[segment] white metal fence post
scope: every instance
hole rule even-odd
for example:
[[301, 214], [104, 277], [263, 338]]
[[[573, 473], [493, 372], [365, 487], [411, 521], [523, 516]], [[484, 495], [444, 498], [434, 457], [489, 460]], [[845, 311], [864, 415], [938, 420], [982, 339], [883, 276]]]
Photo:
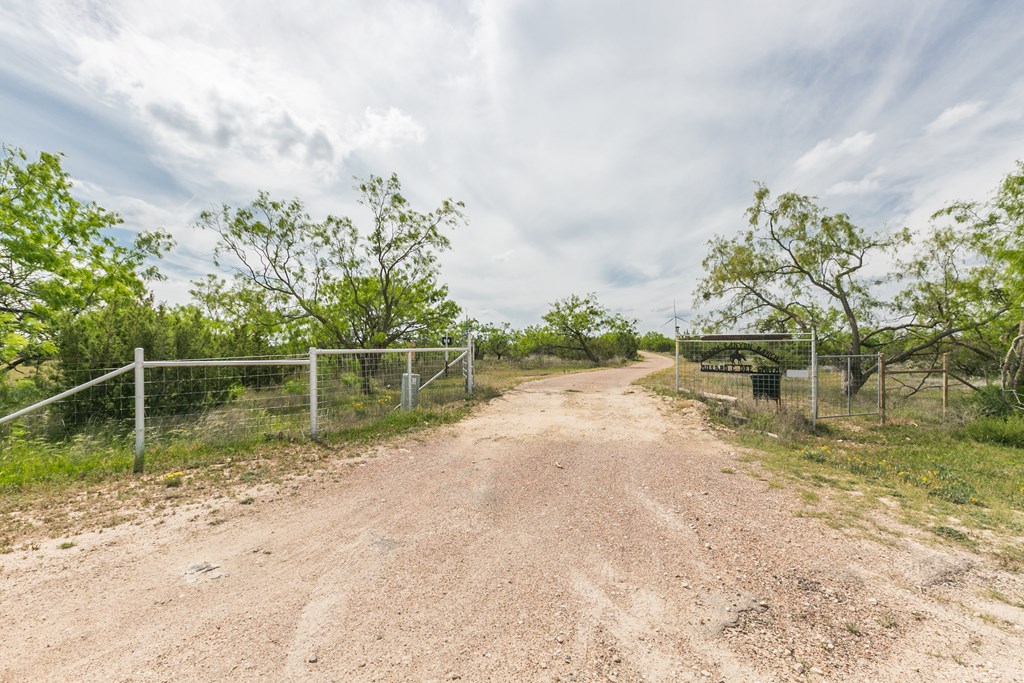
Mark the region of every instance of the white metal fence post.
[[318, 437], [318, 380], [317, 357], [317, 350], [314, 346], [309, 348], [309, 367], [310, 429], [311, 439], [315, 441]]
[[468, 347], [467, 357], [468, 361], [467, 370], [467, 392], [469, 396], [473, 396], [474, 386], [474, 357], [475, 353], [474, 346], [474, 339], [470, 336], [467, 341], [468, 341], [467, 347]]
[[847, 356], [847, 371], [846, 376], [847, 392], [847, 414], [852, 415], [852, 384], [853, 380], [852, 375], [852, 356]]
[[882, 416], [884, 411], [883, 404], [883, 389], [882, 382], [884, 378], [884, 362], [883, 355], [880, 351], [877, 356], [876, 365], [876, 377], [878, 381], [877, 388], [877, 404], [880, 417]]
[[415, 403], [413, 380], [413, 353], [411, 350], [406, 352], [406, 371], [402, 379], [401, 386], [401, 408], [404, 410], [413, 410]]
[[816, 345], [816, 333], [813, 333], [811, 339], [811, 409], [812, 429], [816, 429], [818, 414], [818, 389], [819, 373], [817, 352]]
[[677, 332], [675, 339], [675, 391], [678, 395], [680, 391], [680, 340]]
[[144, 348], [136, 348], [134, 360], [135, 400], [135, 449], [133, 467], [133, 473], [141, 473], [144, 468], [145, 434], [145, 381]]

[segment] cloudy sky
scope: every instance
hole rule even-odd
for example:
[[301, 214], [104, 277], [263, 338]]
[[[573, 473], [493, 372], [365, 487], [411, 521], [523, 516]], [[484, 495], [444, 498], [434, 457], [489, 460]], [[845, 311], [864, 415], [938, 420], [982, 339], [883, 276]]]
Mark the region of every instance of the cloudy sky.
[[605, 303], [655, 329], [670, 316], [674, 297], [687, 312], [708, 238], [737, 231], [758, 179], [776, 191], [800, 190], [869, 228], [926, 227], [929, 214], [950, 200], [985, 197], [1024, 154], [1024, 3], [1017, 1], [720, 1], [398, 0], [270, 3], [116, 0], [4, 0], [0, 9], [0, 140], [30, 150], [62, 151], [81, 194], [123, 215], [128, 230], [167, 227], [179, 244], [161, 267], [170, 279], [157, 287], [160, 299], [182, 303], [190, 280], [212, 271], [210, 236], [190, 227], [198, 212], [215, 204], [247, 202], [262, 188], [280, 197], [301, 196], [315, 216], [335, 213], [368, 223], [355, 202], [352, 176], [399, 174], [408, 197], [424, 211], [448, 196], [465, 201], [471, 225], [455, 234], [443, 271], [455, 299], [476, 319], [531, 324], [555, 298], [592, 291]]

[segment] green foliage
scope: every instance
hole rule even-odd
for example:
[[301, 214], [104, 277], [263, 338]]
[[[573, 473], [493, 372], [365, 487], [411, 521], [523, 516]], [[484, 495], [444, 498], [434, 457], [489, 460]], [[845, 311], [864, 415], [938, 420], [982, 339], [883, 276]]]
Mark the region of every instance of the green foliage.
[[809, 447], [800, 449], [798, 455], [803, 459], [818, 463], [826, 463], [831, 454], [831, 450], [829, 446], [819, 446], [815, 447]]
[[436, 337], [453, 325], [459, 311], [438, 279], [438, 255], [451, 246], [444, 229], [466, 224], [461, 202], [446, 200], [435, 210], [424, 214], [409, 208], [396, 175], [387, 179], [371, 176], [357, 185], [361, 204], [369, 210], [373, 223], [367, 235], [362, 236], [350, 218], [329, 216], [322, 221], [312, 221], [298, 198], [282, 203], [262, 191], [249, 206], [233, 209], [227, 206], [201, 214], [198, 225], [220, 235], [216, 255], [219, 264], [235, 273], [235, 283], [230, 287], [211, 280], [203, 285], [204, 306], [219, 311], [231, 308], [230, 302], [241, 300], [265, 312], [260, 319], [273, 325], [285, 338], [304, 337], [316, 345], [349, 348], [382, 348], [428, 336]]
[[998, 386], [981, 387], [968, 398], [965, 412], [972, 417], [1008, 417], [1016, 411], [1007, 399], [1005, 392]]
[[983, 417], [968, 423], [962, 430], [963, 435], [977, 442], [1008, 446], [1024, 450], [1024, 416], [1017, 414], [1005, 417]]
[[550, 309], [543, 316], [547, 329], [525, 333], [536, 338], [536, 348], [543, 348], [550, 352], [573, 355], [577, 354], [596, 364], [614, 357], [632, 359], [636, 357], [637, 347], [637, 338], [634, 321], [627, 320], [619, 314], [613, 314], [598, 302], [596, 294], [590, 293], [585, 298], [574, 294], [552, 303]]
[[674, 351], [675, 347], [675, 341], [659, 332], [653, 331], [649, 331], [640, 337], [638, 341], [638, 347], [643, 350], [653, 352], [662, 353]]
[[942, 525], [939, 525], [932, 528], [932, 531], [937, 535], [957, 542], [964, 543], [969, 542], [970, 538], [966, 533], [954, 528]]
[[1007, 314], [1000, 319], [999, 324], [988, 330], [989, 338], [994, 337], [1004, 351], [1000, 357], [1001, 385], [1006, 389], [1024, 388], [1024, 269], [1024, 162], [1019, 161], [1016, 169], [1003, 179], [991, 200], [987, 202], [957, 202], [936, 213], [935, 218], [952, 220], [956, 230], [967, 232], [971, 237], [973, 249], [990, 261], [990, 278], [986, 284], [989, 295], [1001, 301]]
[[703, 265], [706, 274], [699, 284], [694, 298], [697, 306], [720, 300], [725, 305], [702, 320], [708, 326], [735, 328], [753, 319], [758, 329], [765, 331], [817, 331], [820, 338], [830, 340], [836, 346], [858, 346], [862, 342], [860, 326], [875, 321], [884, 304], [872, 291], [881, 280], [862, 275], [869, 259], [893, 255], [897, 249], [910, 242], [909, 231], [874, 235], [853, 224], [846, 214], [829, 214], [810, 197], [786, 192], [773, 201], [768, 188], [760, 184], [746, 213], [751, 227], [734, 238], [717, 237], [711, 241]]
[[[131, 362], [137, 347], [143, 348], [148, 360], [194, 359], [268, 355], [274, 350], [266, 334], [244, 328], [228, 328], [207, 317], [195, 306], [169, 307], [154, 304], [151, 300], [123, 299], [81, 314], [58, 329], [58, 364], [51, 372], [35, 374], [36, 382], [50, 394], [75, 386], [90, 378], [77, 369], [96, 370], [91, 375], [98, 375], [101, 369], [119, 367]], [[148, 381], [160, 388], [159, 396], [147, 402], [147, 415], [154, 416], [202, 411], [238, 398], [246, 387], [260, 387], [278, 384], [285, 380], [289, 370], [282, 367], [268, 368], [244, 367], [226, 370], [213, 368], [197, 373], [189, 369], [157, 368], [148, 370]], [[62, 412], [55, 424], [62, 430], [77, 430], [98, 419], [123, 420], [133, 415], [134, 377], [126, 374], [79, 394], [74, 401], [60, 404], [54, 409]], [[53, 438], [61, 438], [61, 433], [50, 433]]]
[[930, 494], [955, 504], [960, 505], [971, 503], [978, 503], [977, 492], [975, 488], [962, 480], [954, 477], [949, 477], [930, 491]]
[[55, 330], [104, 302], [140, 297], [145, 291], [145, 279], [158, 276], [154, 268], [145, 266], [148, 258], [157, 257], [171, 245], [165, 233], [143, 233], [129, 246], [121, 245], [110, 231], [122, 222], [118, 216], [91, 203], [82, 203], [73, 197], [71, 180], [61, 167], [60, 156], [43, 152], [37, 161], [30, 161], [21, 150], [3, 145], [0, 160], [0, 264], [0, 385], [6, 373], [22, 364], [50, 359], [56, 352]]
[[513, 358], [518, 356], [519, 342], [522, 336], [522, 332], [512, 329], [510, 323], [505, 322], [497, 325], [489, 324], [477, 327], [476, 347], [480, 360], [488, 355], [493, 355], [499, 360], [506, 358]]
[[540, 354], [553, 354], [561, 339], [551, 328], [541, 325], [535, 325], [524, 328], [517, 344], [517, 356], [522, 357]]
[[[734, 329], [751, 325], [761, 331], [815, 331], [819, 338], [819, 352], [863, 354], [884, 351], [890, 363], [899, 363], [923, 352], [960, 351], [961, 367], [977, 371], [993, 365], [991, 327], [1007, 310], [1005, 298], [993, 286], [994, 271], [978, 251], [972, 235], [948, 228], [934, 230], [928, 238], [915, 243], [909, 230], [869, 232], [851, 222], [847, 214], [829, 214], [810, 197], [788, 192], [773, 200], [767, 188], [760, 185], [747, 212], [750, 228], [731, 238], [713, 238], [703, 265], [706, 274], [696, 289], [695, 302], [698, 306], [719, 305], [701, 319], [706, 329]], [[875, 371], [874, 364], [858, 368], [849, 382], [856, 392]], [[865, 274], [872, 263], [894, 265], [886, 275], [876, 277]], [[914, 245], [913, 258], [900, 261], [900, 252]], [[902, 283], [896, 297], [888, 293]]]

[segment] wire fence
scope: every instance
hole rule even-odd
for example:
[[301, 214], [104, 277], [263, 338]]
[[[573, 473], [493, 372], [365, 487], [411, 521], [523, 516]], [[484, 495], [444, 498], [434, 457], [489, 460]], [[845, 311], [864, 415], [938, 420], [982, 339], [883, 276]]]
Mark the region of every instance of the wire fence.
[[976, 394], [975, 388], [991, 386], [987, 378], [981, 377], [963, 378], [950, 369], [948, 355], [913, 358], [897, 366], [887, 366], [885, 370], [884, 391], [884, 405], [888, 419], [916, 422], [936, 422], [960, 419], [971, 410], [971, 402]]
[[680, 338], [677, 366], [677, 391], [729, 405], [752, 402], [754, 409], [787, 410], [802, 413], [814, 424], [823, 419], [877, 417], [880, 421], [895, 420], [918, 422], [935, 422], [954, 419], [967, 411], [976, 388], [989, 385], [985, 378], [961, 378], [950, 369], [948, 355], [908, 358], [895, 365], [886, 364], [883, 354], [817, 354], [814, 340], [806, 336], [733, 334]]
[[6, 468], [24, 464], [18, 453], [74, 454], [78, 457], [121, 457], [134, 451], [136, 469], [140, 469], [143, 455], [175, 453], [170, 462], [187, 462], [191, 451], [207, 446], [325, 436], [376, 421], [400, 409], [412, 410], [421, 405], [432, 410], [461, 404], [473, 393], [472, 355], [467, 347], [449, 349], [311, 350], [309, 355], [164, 361], [136, 358], [136, 362], [119, 368], [71, 369], [52, 364], [42, 365], [12, 381], [0, 419], [0, 480]]
[[[317, 394], [319, 423], [328, 429], [341, 430], [357, 426], [369, 419], [378, 418], [406, 404], [407, 408], [444, 406], [463, 401], [467, 394], [467, 373], [470, 366], [461, 350], [430, 349], [374, 353], [358, 352], [321, 352], [317, 366], [318, 388]], [[410, 382], [418, 388], [414, 392], [407, 389]], [[403, 381], [408, 385], [403, 399]]]
[[750, 400], [767, 408], [778, 410], [790, 410], [808, 413], [811, 409], [811, 376], [814, 341], [810, 335], [771, 334], [729, 334], [681, 338], [677, 371], [679, 389], [699, 397], [730, 403], [741, 400]]
[[878, 369], [879, 355], [845, 355], [818, 355], [816, 366], [816, 419], [821, 419], [859, 416], [880, 415], [882, 397]]
[[[247, 359], [154, 362], [145, 368], [144, 403], [144, 443], [150, 448], [187, 443], [220, 444], [228, 442], [260, 440], [294, 440], [309, 434], [309, 356], [278, 356]], [[125, 383], [129, 391], [134, 391], [134, 380], [130, 376]], [[134, 427], [134, 406], [131, 420]]]

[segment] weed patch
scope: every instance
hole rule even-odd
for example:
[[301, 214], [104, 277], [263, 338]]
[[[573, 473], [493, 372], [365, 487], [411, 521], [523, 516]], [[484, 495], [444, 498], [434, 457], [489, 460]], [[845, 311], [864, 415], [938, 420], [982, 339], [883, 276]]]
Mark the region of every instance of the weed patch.
[[962, 531], [948, 526], [940, 526], [942, 525], [932, 528], [932, 532], [941, 537], [962, 543], [966, 543], [970, 541], [970, 537]]

